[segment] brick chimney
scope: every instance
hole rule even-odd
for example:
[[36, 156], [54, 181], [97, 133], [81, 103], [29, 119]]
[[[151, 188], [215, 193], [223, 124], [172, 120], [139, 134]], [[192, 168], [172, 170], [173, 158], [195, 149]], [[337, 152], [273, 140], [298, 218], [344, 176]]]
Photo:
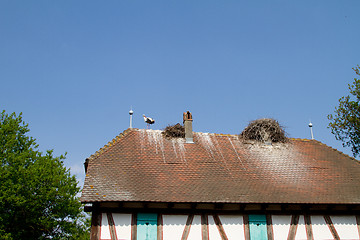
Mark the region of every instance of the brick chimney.
[[188, 111], [183, 113], [183, 120], [185, 131], [185, 135], [186, 143], [194, 143], [193, 140], [192, 122], [193, 121], [192, 116], [192, 114]]

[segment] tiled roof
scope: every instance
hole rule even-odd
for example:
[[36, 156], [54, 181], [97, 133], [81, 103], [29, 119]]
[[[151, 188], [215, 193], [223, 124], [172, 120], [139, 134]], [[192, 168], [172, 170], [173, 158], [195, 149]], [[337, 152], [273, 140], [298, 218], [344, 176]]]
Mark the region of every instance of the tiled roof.
[[81, 198], [82, 202], [117, 201], [193, 202], [232, 203], [307, 203], [336, 204], [360, 204], [360, 166], [358, 161], [315, 140], [291, 139], [290, 143], [281, 143], [269, 145], [253, 142], [246, 142], [239, 140], [237, 135], [232, 135], [201, 133], [194, 133], [194, 143], [185, 143], [184, 139], [165, 139], [159, 130], [128, 129], [89, 158], [87, 172]]

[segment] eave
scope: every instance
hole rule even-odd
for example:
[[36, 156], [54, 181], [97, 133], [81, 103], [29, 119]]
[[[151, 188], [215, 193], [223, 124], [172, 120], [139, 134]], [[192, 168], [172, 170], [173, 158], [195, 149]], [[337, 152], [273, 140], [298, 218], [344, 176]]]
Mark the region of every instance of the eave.
[[92, 203], [88, 203], [85, 207], [85, 212], [112, 212], [117, 213], [146, 212], [160, 212], [164, 214], [168, 213], [174, 214], [197, 213], [199, 214], [204, 213], [211, 214], [209, 213], [234, 214], [251, 213], [255, 214], [258, 213], [285, 214], [328, 214], [337, 215], [356, 214], [360, 214], [360, 204], [294, 204], [254, 203], [183, 203], [161, 202], [96, 202]]

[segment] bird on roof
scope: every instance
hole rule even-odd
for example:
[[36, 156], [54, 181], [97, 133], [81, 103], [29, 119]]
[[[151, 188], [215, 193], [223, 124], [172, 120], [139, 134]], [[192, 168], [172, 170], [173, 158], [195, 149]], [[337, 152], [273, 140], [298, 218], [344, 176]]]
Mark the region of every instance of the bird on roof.
[[147, 117], [143, 114], [144, 122], [147, 123], [147, 127], [149, 128], [150, 124], [154, 124], [155, 122], [155, 120], [153, 118]]

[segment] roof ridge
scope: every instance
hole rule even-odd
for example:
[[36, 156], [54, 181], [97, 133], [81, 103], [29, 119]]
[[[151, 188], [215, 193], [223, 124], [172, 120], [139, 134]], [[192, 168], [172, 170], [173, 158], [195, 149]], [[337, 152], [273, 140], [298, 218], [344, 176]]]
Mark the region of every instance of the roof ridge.
[[105, 151], [130, 132], [134, 130], [138, 130], [139, 129], [132, 128], [128, 128], [116, 136], [106, 144], [89, 157], [87, 159], [91, 160], [95, 158]]
[[231, 134], [217, 133], [203, 132], [195, 132], [193, 133], [202, 134], [210, 134], [222, 136], [238, 136], [238, 134]]
[[[311, 139], [303, 138], [288, 138], [292, 140], [303, 141], [311, 141]], [[315, 141], [317, 141], [316, 139]]]
[[[132, 131], [138, 131], [142, 130], [149, 131], [164, 131], [160, 129], [146, 129], [132, 128], [128, 128], [116, 136], [106, 144], [89, 157], [87, 159], [91, 160], [97, 157], [97, 156], [105, 151], [119, 140]], [[328, 145], [318, 140], [313, 139], [297, 138], [288, 138], [291, 140], [296, 141], [315, 142], [328, 148], [338, 153], [347, 157], [349, 157], [354, 161], [360, 164], [360, 161], [349, 155], [340, 151], [339, 150]], [[210, 134], [218, 136], [237, 136], [240, 134], [228, 134], [220, 133], [200, 132], [193, 132], [196, 134]]]
[[[197, 132], [193, 131], [193, 133], [198, 134], [210, 134], [220, 136], [231, 136], [235, 137], [240, 135], [239, 134], [223, 133], [205, 132]], [[311, 141], [315, 141], [321, 143], [319, 144], [324, 144], [321, 141], [313, 139], [299, 138], [291, 138], [289, 137], [290, 140], [303, 141], [307, 141], [305, 142]], [[138, 131], [142, 130], [149, 131], [159, 131], [163, 132], [165, 130], [161, 129], [143, 129], [135, 128], [137, 129], [132, 129]]]

